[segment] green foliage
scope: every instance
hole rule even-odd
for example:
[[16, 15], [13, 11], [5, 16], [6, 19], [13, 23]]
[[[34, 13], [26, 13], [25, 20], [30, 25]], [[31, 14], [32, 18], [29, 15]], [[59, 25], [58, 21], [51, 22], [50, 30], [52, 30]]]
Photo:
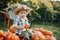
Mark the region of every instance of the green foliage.
[[[45, 2], [43, 4], [42, 2], [39, 2], [39, 4], [36, 4], [36, 3], [32, 3], [33, 1], [30, 1], [30, 0], [27, 1], [25, 2], [23, 0], [9, 0], [9, 1], [6, 0], [6, 1], [4, 1], [4, 3], [3, 3], [3, 1], [0, 2], [1, 5], [0, 6], [2, 10], [4, 8], [8, 6], [8, 7], [11, 6], [12, 4], [14, 4], [14, 3], [20, 3], [20, 4], [24, 4], [28, 6], [34, 10], [31, 11], [30, 14], [28, 14], [29, 19], [33, 22], [33, 21], [36, 21], [37, 20], [37, 21], [48, 21], [48, 22], [57, 22], [57, 23], [60, 23], [59, 19], [60, 20], [60, 13], [59, 12], [60, 10], [59, 2], [49, 2], [48, 0], [47, 3]], [[50, 4], [50, 6], [48, 6]], [[11, 7], [14, 8], [14, 7]], [[52, 8], [49, 8], [52, 7]], [[2, 3], [3, 3], [3, 4]], [[4, 4], [4, 5], [3, 5]], [[7, 5], [8, 4], [8, 5]]]

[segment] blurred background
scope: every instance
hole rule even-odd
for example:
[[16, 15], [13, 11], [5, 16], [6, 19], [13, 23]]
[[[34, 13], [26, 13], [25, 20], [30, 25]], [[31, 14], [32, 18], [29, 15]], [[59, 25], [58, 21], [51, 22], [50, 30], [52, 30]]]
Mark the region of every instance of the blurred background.
[[[33, 29], [35, 27], [43, 28], [52, 31], [54, 34], [55, 37], [57, 38], [57, 40], [60, 40], [60, 1], [58, 1], [58, 0], [54, 1], [54, 0], [0, 0], [0, 11], [8, 12], [9, 13], [9, 9], [10, 11], [13, 10], [17, 4], [24, 4], [24, 5], [27, 5], [29, 7], [32, 8], [32, 11], [27, 15], [29, 19], [31, 21], [31, 23], [32, 24], [31, 27]], [[8, 26], [7, 26], [8, 25], [8, 18], [6, 17], [6, 24], [4, 25], [4, 15], [0, 12], [0, 29], [4, 30], [4, 31], [7, 31], [8, 30]], [[10, 14], [13, 14], [13, 12], [10, 12]], [[14, 17], [12, 15], [9, 16]], [[12, 23], [12, 19], [10, 19]], [[5, 9], [8, 8], [8, 10]], [[15, 6], [13, 7], [13, 6]], [[14, 5], [13, 5], [14, 4]]]

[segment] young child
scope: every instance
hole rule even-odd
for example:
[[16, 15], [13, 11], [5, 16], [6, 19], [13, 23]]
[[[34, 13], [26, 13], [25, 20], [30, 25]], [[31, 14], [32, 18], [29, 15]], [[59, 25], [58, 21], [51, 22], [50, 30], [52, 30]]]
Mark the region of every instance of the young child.
[[29, 28], [26, 29], [25, 26], [31, 27], [30, 26], [30, 24], [28, 22], [28, 18], [26, 16], [28, 13], [29, 9], [30, 8], [24, 5], [22, 5], [20, 6], [15, 9], [14, 8], [14, 13], [16, 17], [15, 16], [14, 21], [12, 27], [16, 28], [15, 29], [14, 31], [18, 36], [23, 37], [27, 40], [30, 40], [30, 37], [31, 35], [29, 31], [25, 31]]

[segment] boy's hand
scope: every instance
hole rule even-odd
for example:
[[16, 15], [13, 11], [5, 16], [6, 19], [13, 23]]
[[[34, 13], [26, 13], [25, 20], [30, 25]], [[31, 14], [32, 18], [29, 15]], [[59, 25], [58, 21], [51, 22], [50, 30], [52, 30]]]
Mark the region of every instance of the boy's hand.
[[24, 28], [28, 29], [30, 26], [30, 24], [25, 24]]

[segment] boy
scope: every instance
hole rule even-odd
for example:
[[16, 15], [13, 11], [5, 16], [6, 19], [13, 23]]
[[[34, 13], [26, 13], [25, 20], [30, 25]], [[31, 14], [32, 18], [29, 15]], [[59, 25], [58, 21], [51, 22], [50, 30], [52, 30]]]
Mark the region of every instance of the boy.
[[[16, 17], [15, 16], [14, 21], [12, 27], [16, 28], [15, 29], [14, 31], [18, 36], [23, 37], [24, 37], [24, 40], [30, 40], [31, 34], [28, 30], [28, 29], [30, 26], [30, 24], [28, 22], [28, 18], [26, 16], [28, 13], [29, 9], [30, 8], [24, 5], [20, 5], [22, 6], [18, 6], [15, 10], [14, 8], [14, 13]], [[27, 24], [28, 28], [25, 28], [25, 27]]]

